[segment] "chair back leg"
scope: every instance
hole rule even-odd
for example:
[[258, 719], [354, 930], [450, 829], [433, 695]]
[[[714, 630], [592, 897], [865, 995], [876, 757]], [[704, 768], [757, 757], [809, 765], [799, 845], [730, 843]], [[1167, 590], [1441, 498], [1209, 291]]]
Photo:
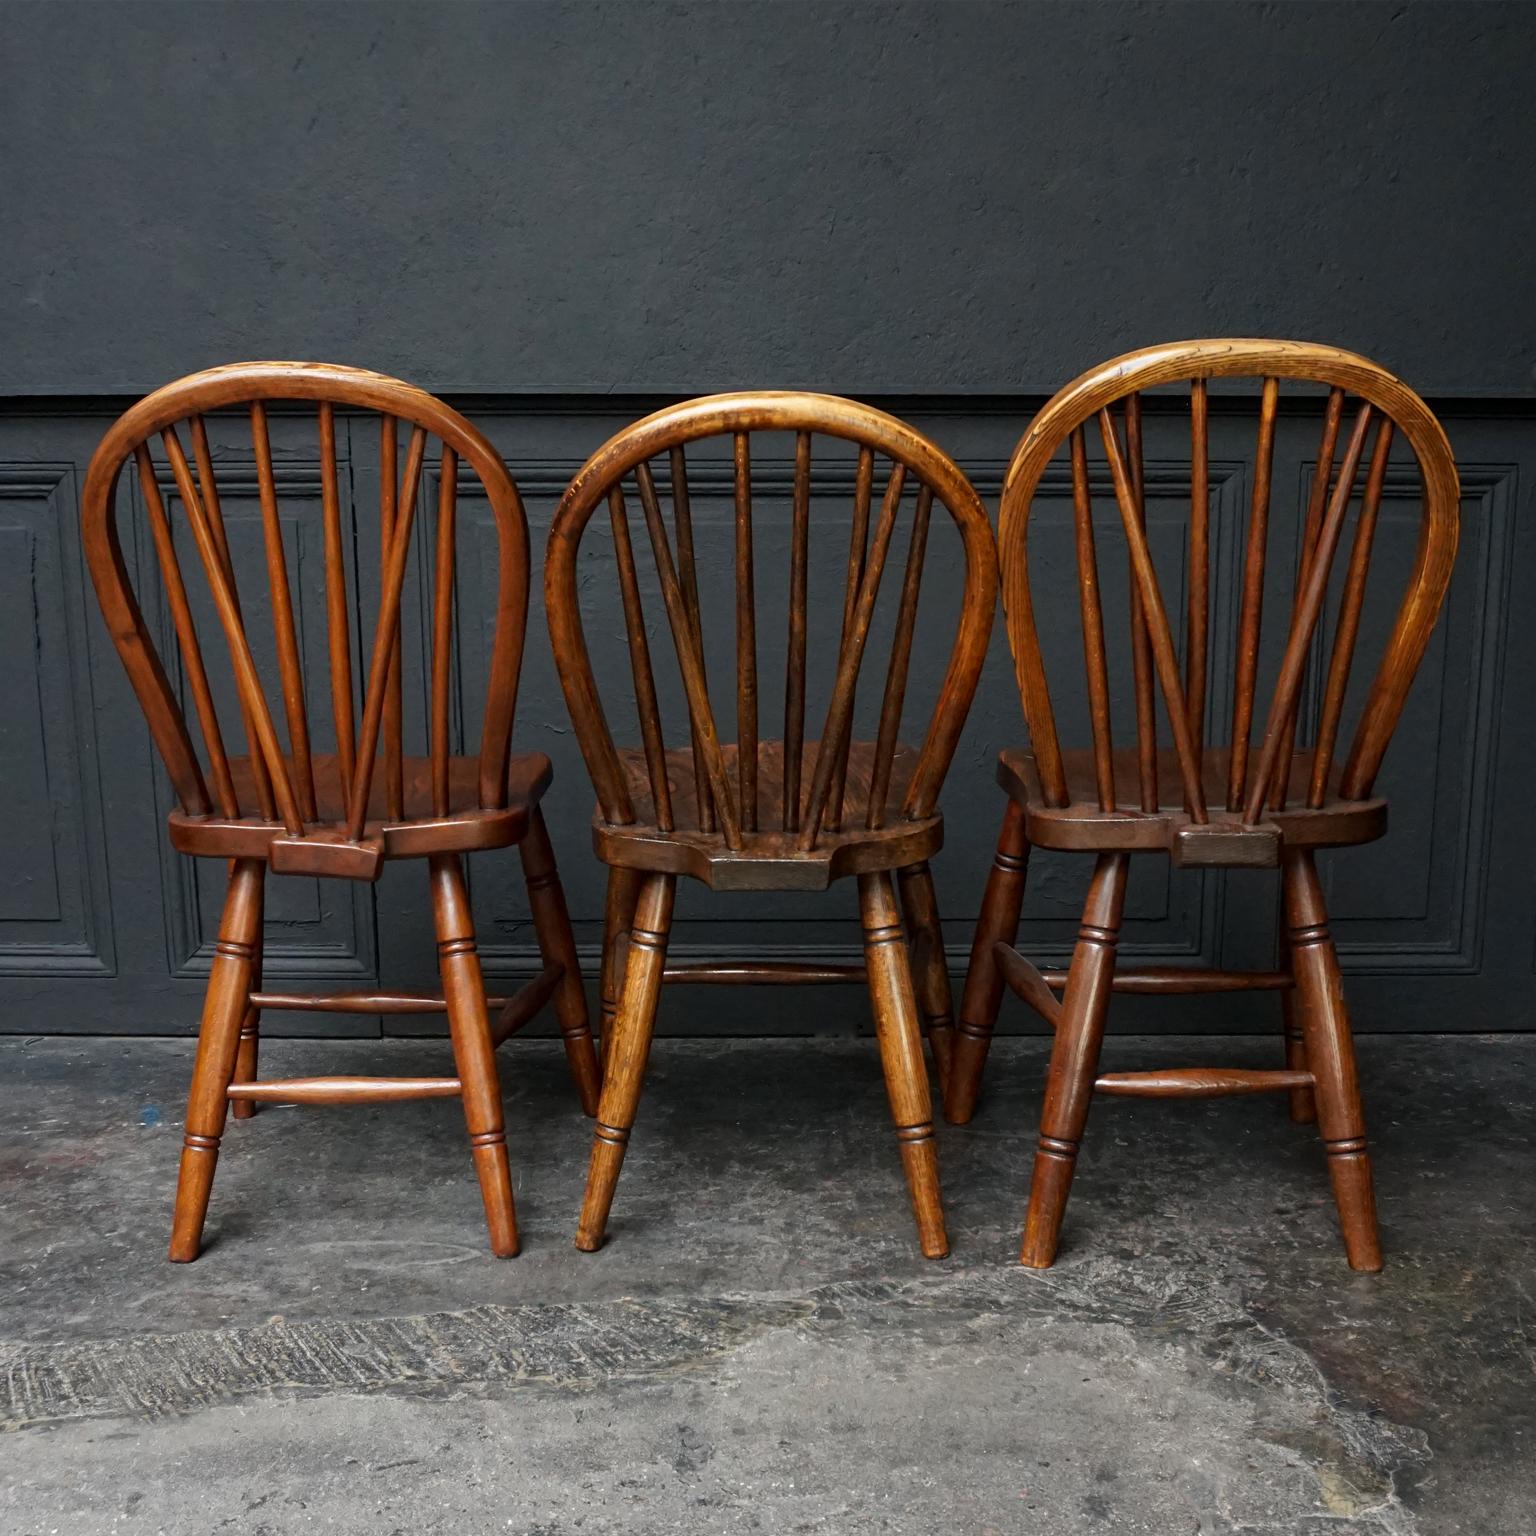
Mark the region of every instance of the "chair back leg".
[[1004, 982], [993, 950], [998, 941], [1012, 945], [1017, 939], [1027, 871], [1028, 845], [1022, 808], [1010, 798], [1005, 814], [976, 929], [963, 991], [951, 1071], [945, 1087], [944, 1112], [949, 1123], [966, 1124], [974, 1114], [981, 1079], [1001, 1001]]
[[637, 1109], [647, 1063], [661, 988], [675, 897], [676, 876], [650, 873], [643, 878], [631, 925], [621, 993], [611, 1036], [605, 1047], [604, 1075], [585, 1196], [576, 1238], [577, 1248], [593, 1252], [603, 1244], [607, 1220]]
[[1031, 1268], [1047, 1268], [1054, 1262], [1060, 1229], [1091, 1100], [1111, 991], [1129, 862], [1127, 852], [1100, 854], [1092, 879], [1063, 999], [1050, 1064], [1020, 1261]]
[[242, 1022], [247, 1017], [261, 943], [265, 865], [258, 859], [233, 860], [202, 1016], [185, 1125], [169, 1255], [172, 1262], [190, 1262], [197, 1259], [228, 1108], [227, 1090], [234, 1076]]
[[912, 969], [923, 1030], [932, 1054], [941, 1092], [947, 1083], [952, 1063], [954, 1036], [953, 1003], [941, 921], [930, 866], [926, 861], [897, 871], [896, 877], [902, 911], [911, 937]]
[[890, 873], [861, 874], [858, 881], [868, 980], [878, 1041], [893, 1120], [916, 1219], [922, 1253], [931, 1259], [946, 1256], [949, 1248], [940, 1193], [931, 1100], [910, 961]]
[[537, 939], [544, 966], [561, 965], [563, 973], [554, 994], [554, 1010], [564, 1044], [568, 1068], [585, 1115], [596, 1115], [600, 1086], [600, 1076], [590, 1024], [586, 995], [569, 914], [542, 809], [535, 808], [520, 850]]
[[429, 876], [447, 1018], [461, 1086], [464, 1113], [486, 1213], [492, 1251], [499, 1257], [515, 1256], [519, 1244], [501, 1097], [482, 975], [461, 862], [456, 854], [435, 854], [429, 858]]

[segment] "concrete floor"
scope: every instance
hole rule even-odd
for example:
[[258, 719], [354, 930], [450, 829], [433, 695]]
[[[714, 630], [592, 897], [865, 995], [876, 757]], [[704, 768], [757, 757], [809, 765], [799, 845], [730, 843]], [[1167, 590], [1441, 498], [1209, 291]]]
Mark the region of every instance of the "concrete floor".
[[[583, 1256], [571, 1244], [589, 1140], [552, 1045], [524, 1041], [502, 1053], [525, 1252], [509, 1263], [489, 1258], [457, 1106], [442, 1102], [369, 1110], [273, 1110], [229, 1129], [202, 1260], [181, 1268], [163, 1262], [190, 1041], [11, 1041], [1, 1045], [0, 1529], [9, 1535], [349, 1533], [954, 1532], [1309, 1532], [1503, 1536], [1536, 1531], [1536, 1039], [1377, 1037], [1361, 1040], [1388, 1270], [1367, 1278], [1345, 1268], [1317, 1141], [1272, 1099], [1174, 1105], [1103, 1102], [1095, 1112], [1057, 1268], [1037, 1275], [1015, 1265], [1045, 1042], [1002, 1041], [976, 1122], [940, 1133], [954, 1256], [937, 1264], [919, 1258], [869, 1041], [660, 1042], [605, 1251]], [[440, 1071], [444, 1047], [420, 1042], [273, 1042], [267, 1071]], [[1115, 1041], [1115, 1064], [1273, 1060], [1272, 1041]]]

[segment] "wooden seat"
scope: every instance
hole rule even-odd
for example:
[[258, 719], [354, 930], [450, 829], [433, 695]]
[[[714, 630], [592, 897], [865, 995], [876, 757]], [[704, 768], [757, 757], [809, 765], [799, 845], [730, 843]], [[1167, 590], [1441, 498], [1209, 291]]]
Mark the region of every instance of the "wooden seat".
[[[765, 393], [708, 397], [662, 411], [617, 434], [574, 477], [553, 521], [546, 563], [546, 611], [559, 673], [598, 799], [593, 846], [610, 867], [602, 980], [604, 1083], [577, 1246], [600, 1246], [636, 1111], [662, 983], [867, 982], [889, 1098], [923, 1253], [947, 1252], [922, 1035], [925, 1028], [943, 1078], [953, 1026], [942, 936], [928, 860], [943, 840], [937, 798], [980, 672], [996, 600], [995, 546], [985, 512], [967, 479], [933, 444], [892, 417], [850, 401], [816, 395]], [[856, 877], [865, 943], [864, 966], [762, 962], [667, 964], [677, 877], [692, 877], [718, 891], [823, 890], [842, 877]], [[784, 434], [794, 444], [772, 481], [785, 486], [789, 537], [782, 730], [759, 732], [759, 617], [753, 471], [763, 434]], [[948, 513], [959, 534], [966, 572], [946, 667], [917, 748], [901, 741], [922, 575], [935, 503]], [[587, 644], [580, 600], [600, 588], [583, 536], [606, 504], [618, 593], [604, 592], [603, 620], [622, 611], [639, 746], [617, 747]], [[710, 666], [697, 575], [710, 525], [728, 528], [736, 598], [733, 646]], [[858, 685], [898, 523], [909, 528], [904, 575], [887, 586], [892, 638], [874, 730], [855, 728]], [[687, 710], [672, 742], [663, 722], [644, 597], [655, 575]], [[806, 741], [808, 672], [812, 657], [835, 655], [823, 728]], [[849, 517], [846, 550], [811, 563], [812, 527], [829, 501]], [[709, 684], [709, 671], [734, 675], [735, 728], [724, 741]], [[694, 518], [700, 462], [731, 517]], [[812, 570], [817, 581], [842, 579], [841, 602], [813, 605], [809, 595]], [[813, 479], [813, 438], [832, 463], [836, 489]], [[810, 629], [822, 616], [839, 628], [814, 645]]]
[[1071, 851], [1166, 850], [1180, 866], [1278, 867], [1280, 846], [1316, 848], [1348, 846], [1374, 841], [1387, 831], [1387, 802], [1381, 798], [1347, 799], [1339, 795], [1337, 771], [1320, 806], [1305, 804], [1312, 767], [1311, 751], [1292, 752], [1285, 806], [1268, 808], [1263, 823], [1247, 827], [1242, 812], [1229, 812], [1220, 807], [1229, 779], [1230, 750], [1221, 747], [1203, 753], [1203, 787], [1209, 814], [1205, 827], [1193, 822], [1184, 804], [1177, 764], [1160, 754], [1154, 810], [1128, 809], [1139, 804], [1140, 768], [1136, 752], [1122, 748], [1113, 754], [1114, 809], [1104, 810], [1098, 798], [1095, 758], [1092, 750], [1068, 749], [1061, 754], [1067, 787], [1067, 805], [1051, 805], [1032, 753], [1007, 748], [998, 755], [997, 781], [1024, 812], [1024, 834], [1029, 845]]
[[[229, 861], [229, 884], [205, 1000], [186, 1122], [169, 1257], [197, 1258], [228, 1106], [245, 1119], [259, 1102], [348, 1105], [435, 1096], [461, 1098], [494, 1253], [515, 1254], [518, 1237], [494, 1048], [553, 1000], [576, 1090], [587, 1113], [596, 1111], [598, 1068], [572, 930], [539, 802], [552, 777], [547, 757], [510, 751], [527, 613], [529, 540], [520, 498], [494, 448], [466, 419], [426, 393], [384, 376], [325, 364], [244, 363], [189, 376], [143, 399], [110, 428], [92, 460], [83, 497], [84, 546], [100, 605], [178, 799], [169, 816], [169, 839], [180, 852]], [[263, 980], [263, 896], [267, 874], [374, 881], [387, 859], [426, 858], [442, 993], [287, 994]], [[264, 1010], [446, 1014], [457, 1075], [429, 1078], [258, 1078], [259, 1024]], [[327, 676], [306, 677], [274, 459], [268, 405], [315, 407], [307, 451], [318, 464], [324, 567]], [[495, 529], [495, 607], [478, 754], [451, 752], [459, 474], [475, 477]], [[517, 845], [544, 967], [534, 980], [508, 998], [486, 998], [460, 855]], [[427, 755], [406, 754], [401, 608], [421, 504], [434, 492], [432, 562], [420, 579], [431, 622]], [[349, 554], [358, 532], [350, 500], [354, 474], [366, 479], [364, 444], [374, 447], [378, 475], [379, 595], [367, 670], [355, 689], [352, 650], [360, 603]], [[120, 539], [116, 498], [120, 470], [131, 459], [170, 618], [162, 636], [145, 619]], [[246, 478], [254, 466], [265, 569], [247, 570], [234, 556], [219, 479]], [[246, 611], [269, 611], [276, 677], [263, 675]], [[249, 426], [209, 428], [206, 412], [240, 407]], [[175, 687], [159, 652], [165, 639], [174, 645]], [[310, 704], [328, 692], [329, 719]], [[182, 569], [188, 543], [198, 560]], [[429, 468], [428, 438], [440, 446]]]
[[[942, 817], [938, 815], [872, 828], [866, 826], [877, 743], [853, 741], [848, 748], [843, 818], [838, 829], [825, 831], [810, 850], [800, 849], [798, 836], [782, 829], [743, 834], [740, 848], [730, 849], [720, 831], [702, 832], [690, 749], [674, 749], [665, 754], [674, 829], [663, 833], [656, 825], [645, 752], [626, 748], [618, 754], [630, 787], [637, 821], [613, 826], [598, 812], [593, 823], [594, 848], [609, 866], [687, 875], [716, 890], [825, 890], [838, 878], [903, 868], [928, 858], [942, 846]], [[757, 755], [760, 792], [773, 804], [782, 798], [785, 746], [781, 741], [760, 742]], [[904, 794], [918, 756], [910, 746], [897, 743], [888, 793], [895, 799]], [[802, 819], [808, 808], [820, 742], [803, 744]], [[736, 744], [720, 747], [727, 777], [739, 777]]]
[[[1005, 615], [1031, 746], [1001, 753], [997, 775], [1009, 799], [973, 943], [944, 1105], [950, 1121], [970, 1119], [1005, 984], [1056, 1030], [1020, 1260], [1038, 1268], [1052, 1263], [1093, 1095], [1183, 1097], [1286, 1091], [1293, 1120], [1319, 1122], [1350, 1266], [1372, 1271], [1381, 1265], [1369, 1156], [1340, 974], [1315, 861], [1317, 850], [1369, 842], [1387, 831], [1387, 804], [1372, 788], [1447, 589], [1457, 540], [1460, 491], [1445, 433], [1419, 396], [1374, 363], [1330, 346], [1238, 338], [1177, 343], [1125, 355], [1086, 373], [1048, 402], [1021, 438], [1004, 479], [999, 541]], [[1274, 969], [1243, 971], [1118, 966], [1115, 958], [1131, 857], [1163, 852], [1178, 866], [1279, 868], [1285, 917]], [[1099, 1074], [1098, 1061], [1112, 993], [1170, 994], [1270, 990], [1282, 999], [1286, 1067], [1263, 1071], [1210, 1068]], [[1232, 657], [1228, 744], [1208, 747], [1212, 629], [1211, 380], [1262, 378]], [[1066, 450], [1091, 748], [1061, 748], [1030, 572], [1029, 525], [1047, 468]], [[1284, 638], [1256, 752], [1253, 743], [1264, 611], [1287, 572], [1268, 560], [1274, 453], [1283, 379], [1300, 385], [1286, 417], [1320, 416], [1318, 447], [1309, 477]], [[1416, 560], [1368, 689], [1348, 688], [1362, 623], [1380, 506], [1395, 438], [1411, 448], [1424, 491]], [[1189, 512], [1185, 587], [1181, 657], [1148, 534], [1143, 403], [1182, 430], [1168, 386], [1188, 385]], [[1070, 969], [1042, 972], [1015, 948], [1030, 846], [1093, 854], [1096, 861]], [[1123, 547], [1130, 587], [1127, 688], [1112, 690], [1098, 543], [1105, 534]], [[1095, 424], [1114, 516], [1096, 517], [1086, 429]], [[1134, 748], [1116, 746], [1115, 717], [1134, 717]], [[1357, 506], [1348, 557], [1339, 558], [1351, 509]], [[1348, 702], [1359, 710], [1352, 738], [1342, 726]], [[1230, 415], [1239, 400], [1224, 389], [1221, 410]]]
[[[531, 820], [553, 777], [552, 764], [543, 753], [511, 754], [507, 764], [505, 804], [487, 809], [481, 806], [478, 758], [455, 756], [447, 759], [447, 795], [442, 812], [437, 811], [431, 758], [402, 755], [399, 815], [391, 814], [388, 786], [378, 779], [371, 785], [360, 845], [378, 849], [381, 859], [429, 856], [436, 853], [460, 853], [514, 846], [527, 835]], [[262, 816], [255, 768], [249, 756], [228, 760], [238, 813], [235, 817], [189, 815], [177, 807], [167, 817], [171, 844], [182, 853], [225, 858], [272, 858], [272, 844], [287, 839], [284, 823]], [[333, 754], [312, 757], [316, 816], [305, 827], [310, 841], [318, 829], [345, 825], [347, 810], [342, 761]], [[292, 840], [291, 858], [297, 855], [304, 838]], [[316, 846], [344, 849], [344, 842]], [[282, 865], [283, 849], [278, 850], [276, 869]]]

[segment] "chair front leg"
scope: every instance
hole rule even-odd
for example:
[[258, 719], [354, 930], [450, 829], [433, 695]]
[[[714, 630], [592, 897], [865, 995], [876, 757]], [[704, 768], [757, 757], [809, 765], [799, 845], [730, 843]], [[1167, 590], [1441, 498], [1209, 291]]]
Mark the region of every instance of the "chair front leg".
[[228, 1106], [227, 1089], [234, 1076], [242, 1021], [247, 1017], [262, 926], [265, 863], [260, 859], [233, 860], [202, 1016], [185, 1125], [169, 1255], [172, 1262], [191, 1262], [198, 1257]]
[[1092, 1095], [1110, 997], [1129, 861], [1127, 852], [1100, 854], [1090, 888], [1066, 986], [1051, 1057], [1020, 1260], [1026, 1267], [1047, 1268], [1054, 1262], [1062, 1222]]
[[890, 873], [859, 875], [858, 882], [868, 979], [878, 1041], [893, 1121], [914, 1211], [922, 1253], [929, 1258], [943, 1258], [949, 1251], [939, 1184], [931, 1100], [909, 957]]
[[896, 877], [902, 910], [911, 936], [912, 970], [923, 1029], [932, 1053], [942, 1092], [951, 1071], [954, 1036], [953, 1004], [942, 929], [931, 870], [927, 861], [898, 871]]
[[575, 1245], [585, 1251], [595, 1251], [603, 1244], [608, 1216], [637, 1110], [651, 1044], [674, 905], [676, 876], [663, 874], [645, 874], [631, 923], [623, 982], [612, 1033], [605, 1051], [604, 1076], [586, 1189]]
[[996, 942], [1016, 942], [1027, 873], [1028, 848], [1023, 809], [1010, 799], [1006, 810], [975, 933], [963, 991], [951, 1069], [945, 1089], [944, 1112], [949, 1123], [966, 1124], [974, 1113], [981, 1079], [999, 1011], [1004, 983], [993, 952]]
[[447, 1017], [461, 1088], [462, 1104], [486, 1214], [492, 1252], [501, 1258], [516, 1255], [519, 1244], [501, 1097], [482, 974], [462, 866], [456, 854], [434, 854], [429, 861], [432, 902]]
[[1348, 1261], [1352, 1269], [1370, 1272], [1383, 1268], [1371, 1168], [1351, 1034], [1336, 951], [1330, 932], [1321, 886], [1311, 849], [1296, 849], [1283, 852], [1282, 872], [1290, 947], [1309, 1067], [1314, 1075], [1317, 1119], [1324, 1143]]
[[600, 1085], [600, 1074], [591, 1031], [586, 995], [568, 910], [542, 810], [535, 808], [520, 852], [542, 963], [547, 968], [558, 963], [564, 972], [554, 994], [554, 1008], [564, 1044], [568, 1068], [584, 1113], [589, 1116], [596, 1114]]

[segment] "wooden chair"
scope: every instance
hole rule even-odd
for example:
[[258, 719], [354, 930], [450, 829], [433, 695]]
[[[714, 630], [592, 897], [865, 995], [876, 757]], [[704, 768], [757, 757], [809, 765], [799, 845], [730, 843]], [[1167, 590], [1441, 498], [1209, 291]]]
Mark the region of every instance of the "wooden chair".
[[[942, 1071], [952, 1028], [944, 955], [927, 861], [942, 842], [937, 796], [977, 683], [996, 599], [995, 547], [985, 511], [963, 473], [934, 445], [892, 417], [850, 401], [811, 394], [745, 393], [694, 400], [648, 417], [615, 436], [578, 472], [555, 514], [546, 564], [547, 617], [567, 699], [598, 799], [593, 842], [609, 870], [603, 983], [605, 1077], [577, 1247], [599, 1247], [636, 1111], [662, 982], [868, 982], [896, 1134], [926, 1256], [947, 1253], [919, 1007]], [[857, 878], [867, 965], [770, 963], [666, 965], [675, 886], [682, 874], [719, 891], [824, 890], [838, 878]], [[782, 739], [760, 737], [752, 433], [793, 434], [784, 703]], [[710, 552], [697, 553], [686, 447], [708, 438], [729, 439], [731, 458], [714, 460], [733, 508], [735, 742], [723, 742], [709, 690], [697, 571]], [[578, 604], [578, 549], [595, 511], [607, 503], [642, 746], [616, 748], [600, 698]], [[948, 666], [919, 749], [899, 739], [933, 501], [951, 514], [964, 544], [964, 589]], [[852, 518], [848, 552], [813, 568], [842, 582], [837, 609], [809, 602], [813, 438], [844, 439]], [[632, 482], [670, 630], [688, 717], [689, 746], [670, 747], [660, 719], [626, 479]], [[856, 739], [855, 697], [882, 579], [905, 501], [911, 508], [908, 550], [874, 740]], [[841, 617], [835, 672], [819, 741], [806, 737], [809, 620]], [[914, 981], [893, 874], [916, 936]], [[664, 493], [672, 505], [671, 531], [661, 507]], [[885, 489], [872, 518], [877, 478]]]
[[[552, 777], [546, 756], [509, 751], [528, 600], [528, 536], [520, 498], [493, 447], [468, 421], [428, 394], [391, 378], [337, 366], [265, 361], [212, 369], [168, 385], [136, 404], [107, 432], [87, 472], [83, 516], [85, 551], [102, 609], [175, 790], [169, 840], [179, 852], [229, 861], [230, 878], [202, 1016], [182, 1153], [170, 1258], [196, 1259], [229, 1102], [242, 1119], [259, 1103], [360, 1104], [428, 1097], [461, 1097], [495, 1254], [514, 1255], [518, 1240], [494, 1049], [553, 996], [572, 1075], [587, 1113], [596, 1111], [598, 1072], [574, 942], [539, 802]], [[386, 859], [427, 859], [443, 995], [355, 993], [318, 997], [262, 990], [263, 896], [266, 873], [374, 881]], [[457, 1077], [257, 1079], [259, 1015], [281, 1009], [368, 1013], [447, 1013]], [[321, 477], [331, 726], [310, 714], [314, 689], [304, 674], [277, 496], [267, 404], [316, 401], [313, 443]], [[478, 755], [450, 754], [457, 492], [462, 467], [477, 477], [493, 517], [499, 550], [494, 631]], [[461, 862], [464, 852], [518, 845], [545, 969], [489, 1017]], [[337, 463], [338, 409], [379, 417], [381, 593], [365, 690], [354, 687], [351, 647], [359, 605], [347, 589], [348, 501]], [[431, 436], [437, 437], [434, 571], [431, 585], [430, 750], [426, 758], [404, 754], [401, 604]], [[236, 405], [248, 410], [266, 566], [259, 592], [240, 592], [204, 413]], [[115, 501], [119, 470], [132, 458], [175, 636], [180, 678], [202, 737], [202, 756], [138, 599], [120, 541]], [[284, 740], [269, 699], [243, 611], [270, 605]], [[197, 583], [184, 576], [176, 526], [184, 519], [202, 571]], [[399, 424], [410, 431], [400, 476]], [[333, 730], [333, 751], [315, 748]]]
[[[1381, 1264], [1365, 1130], [1338, 964], [1315, 862], [1316, 850], [1368, 842], [1385, 832], [1387, 805], [1372, 788], [1447, 588], [1458, 536], [1459, 482], [1445, 433], [1419, 396], [1369, 360], [1326, 346], [1258, 340], [1208, 340], [1154, 347], [1107, 362], [1063, 389], [1032, 422], [1008, 466], [1002, 501], [1000, 543], [1005, 615], [1032, 748], [1001, 753], [997, 776], [1010, 797], [969, 965], [945, 1107], [950, 1121], [970, 1119], [1004, 982], [1056, 1029], [1021, 1257], [1034, 1268], [1051, 1265], [1090, 1101], [1094, 1093], [1161, 1098], [1288, 1090], [1293, 1120], [1319, 1121], [1350, 1266], [1368, 1271]], [[1114, 957], [1131, 855], [1164, 852], [1176, 866], [1279, 868], [1286, 930], [1276, 971], [1117, 969]], [[1285, 1005], [1285, 1070], [1182, 1069], [1097, 1074], [1110, 993], [1210, 993], [1273, 989]], [[1205, 743], [1211, 622], [1208, 381], [1233, 377], [1263, 378], [1237, 631], [1229, 747]], [[1092, 750], [1061, 750], [1030, 589], [1030, 512], [1047, 465], [1064, 445], [1069, 457]], [[1286, 637], [1257, 752], [1252, 747], [1273, 456], [1282, 379], [1328, 385]], [[1191, 449], [1188, 603], [1182, 664], [1145, 529], [1141, 392], [1188, 381]], [[1423, 475], [1423, 511], [1416, 563], [1370, 687], [1349, 695], [1360, 714], [1341, 767], [1335, 763], [1390, 449], [1400, 432]], [[1088, 465], [1088, 424], [1100, 434], [1129, 557], [1135, 750], [1116, 749]], [[1096, 862], [1070, 970], [1042, 973], [1014, 950], [1029, 846], [1090, 852]], [[1307, 669], [1317, 667], [1306, 713], [1310, 746], [1296, 746]], [[1363, 477], [1351, 548], [1341, 571], [1335, 560]], [[1162, 694], [1164, 733], [1159, 735], [1155, 693]]]

